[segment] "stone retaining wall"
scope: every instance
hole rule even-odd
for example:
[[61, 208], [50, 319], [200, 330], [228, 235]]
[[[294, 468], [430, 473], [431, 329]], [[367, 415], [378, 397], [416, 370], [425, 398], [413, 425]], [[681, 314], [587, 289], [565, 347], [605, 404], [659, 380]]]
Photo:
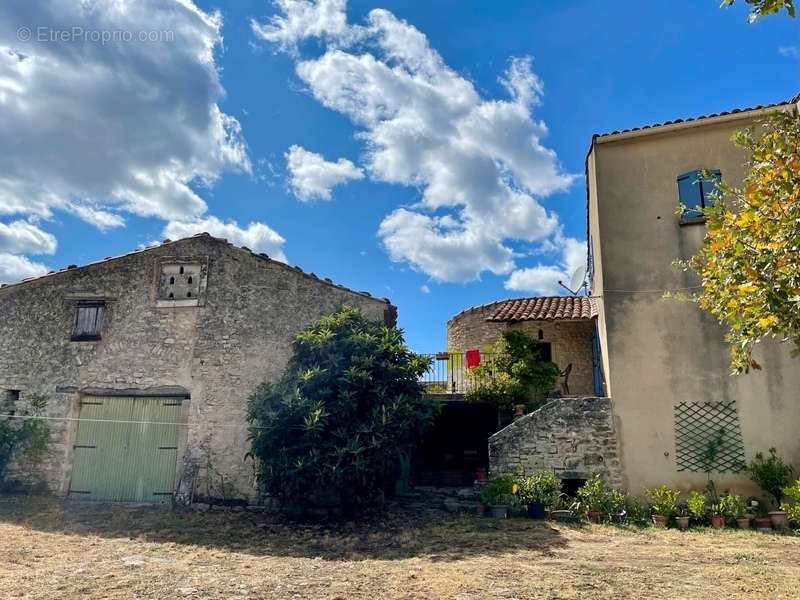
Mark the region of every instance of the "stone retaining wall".
[[609, 398], [589, 397], [568, 397], [554, 400], [532, 413], [518, 419], [489, 438], [489, 453], [490, 469], [492, 473], [509, 473], [521, 470], [526, 473], [552, 468], [560, 479], [587, 479], [595, 472], [600, 472], [613, 487], [621, 488], [623, 483], [616, 431]]

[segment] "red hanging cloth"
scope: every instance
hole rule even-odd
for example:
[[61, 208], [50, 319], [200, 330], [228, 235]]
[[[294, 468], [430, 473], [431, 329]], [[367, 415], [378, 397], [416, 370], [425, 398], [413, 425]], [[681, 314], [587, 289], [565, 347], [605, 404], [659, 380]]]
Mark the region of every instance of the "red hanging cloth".
[[471, 369], [479, 366], [481, 361], [480, 350], [476, 349], [471, 349], [466, 351], [466, 365], [467, 369]]

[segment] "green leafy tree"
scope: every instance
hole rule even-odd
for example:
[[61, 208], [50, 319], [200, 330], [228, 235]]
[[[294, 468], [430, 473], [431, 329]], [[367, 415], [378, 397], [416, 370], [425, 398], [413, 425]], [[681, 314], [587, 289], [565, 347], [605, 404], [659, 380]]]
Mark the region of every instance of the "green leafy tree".
[[437, 412], [438, 406], [425, 396], [418, 380], [428, 367], [429, 360], [410, 351], [405, 344], [401, 330], [366, 319], [357, 309], [346, 307], [323, 317], [297, 336], [287, 368], [278, 382], [262, 384], [250, 399], [248, 415], [253, 456], [257, 459], [259, 480], [264, 492], [279, 499], [284, 507], [302, 508], [314, 504], [365, 504], [379, 501], [394, 482], [402, 453], [416, 443]]
[[[785, 9], [788, 14], [792, 17], [796, 17], [796, 12], [794, 0], [745, 0], [746, 3], [751, 6], [751, 12], [749, 16], [750, 22], [753, 22], [759, 18], [765, 16], [776, 14]], [[736, 0], [723, 0], [723, 6], [730, 6], [734, 4]]]
[[7, 480], [9, 466], [14, 459], [23, 470], [35, 469], [37, 463], [42, 460], [47, 452], [50, 430], [46, 421], [32, 417], [41, 416], [47, 404], [47, 398], [39, 394], [33, 394], [30, 398], [27, 407], [14, 417], [0, 417], [0, 487], [5, 487], [10, 484]]
[[512, 330], [504, 332], [501, 338], [494, 344], [487, 360], [479, 366], [470, 370], [468, 374], [471, 384], [467, 394], [467, 400], [494, 403], [502, 410], [509, 410], [516, 404], [530, 404], [553, 390], [560, 372], [558, 366], [542, 359], [539, 342], [524, 331]]
[[757, 127], [735, 133], [733, 141], [748, 152], [747, 174], [742, 189], [721, 182], [714, 206], [706, 209], [707, 233], [700, 253], [690, 261], [677, 263], [694, 271], [701, 277], [702, 291], [690, 298], [728, 327], [726, 338], [730, 345], [732, 370], [737, 374], [761, 367], [752, 357], [754, 345], [764, 338], [775, 338], [793, 343], [795, 355], [800, 353], [800, 213], [800, 115], [786, 112], [776, 114]]

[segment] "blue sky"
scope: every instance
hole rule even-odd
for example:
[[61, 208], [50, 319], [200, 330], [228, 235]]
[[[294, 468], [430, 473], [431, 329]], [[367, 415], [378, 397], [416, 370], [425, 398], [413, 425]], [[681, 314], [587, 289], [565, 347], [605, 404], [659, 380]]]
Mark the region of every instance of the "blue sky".
[[[0, 165], [0, 279], [7, 281], [124, 252], [154, 241], [205, 229], [354, 288], [389, 297], [399, 308], [400, 321], [414, 350], [431, 352], [443, 349], [445, 321], [463, 308], [501, 298], [553, 292], [555, 280], [580, 263], [586, 227], [583, 161], [592, 133], [787, 99], [800, 92], [800, 22], [781, 15], [748, 26], [746, 6], [720, 10], [718, 0], [673, 0], [669, 2], [566, 0], [519, 2], [456, 1], [400, 2], [265, 0], [140, 1], [123, 11], [124, 3], [10, 0], [0, 8], [0, 147], [5, 166]], [[101, 40], [92, 31], [174, 32], [157, 41]], [[56, 41], [50, 32], [76, 25], [83, 30]], [[27, 26], [34, 39], [19, 34]]]

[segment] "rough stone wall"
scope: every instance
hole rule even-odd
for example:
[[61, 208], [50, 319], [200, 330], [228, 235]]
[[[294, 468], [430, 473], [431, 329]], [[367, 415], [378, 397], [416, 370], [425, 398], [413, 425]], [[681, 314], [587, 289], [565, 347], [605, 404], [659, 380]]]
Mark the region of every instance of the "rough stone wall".
[[623, 480], [616, 432], [609, 398], [583, 397], [555, 399], [536, 411], [518, 419], [489, 438], [489, 460], [491, 473], [511, 473], [521, 470], [526, 473], [552, 468], [560, 479], [587, 479], [595, 472], [600, 472], [613, 487], [622, 488]]
[[530, 321], [511, 323], [485, 321], [496, 309], [491, 305], [483, 307], [476, 307], [458, 315], [447, 323], [448, 351], [463, 352], [472, 348], [485, 349], [499, 339], [502, 333], [507, 330], [519, 329], [527, 332], [537, 339], [540, 329], [544, 335], [542, 341], [551, 343], [553, 360], [563, 371], [569, 363], [573, 365], [569, 380], [570, 395], [589, 395], [594, 393], [592, 354], [592, 335], [594, 322], [590, 320]]
[[[243, 461], [248, 448], [246, 416], [247, 399], [261, 381], [278, 379], [289, 359], [293, 337], [317, 318], [343, 304], [356, 306], [378, 321], [392, 316], [394, 308], [385, 300], [354, 292], [203, 234], [79, 269], [72, 269], [0, 290], [0, 390], [21, 390], [21, 403], [29, 393], [39, 392], [49, 397], [47, 415], [77, 419], [81, 392], [87, 388], [139, 389], [181, 385], [191, 394], [178, 473], [182, 493], [193, 488], [205, 494], [204, 467], [210, 460], [216, 473], [221, 474], [228, 493], [251, 498], [254, 494], [252, 465]], [[158, 307], [157, 296], [161, 260], [178, 257], [208, 261], [206, 294], [200, 306]], [[72, 459], [71, 449], [78, 422], [52, 420], [51, 462], [44, 476], [52, 490], [63, 493], [68, 490]], [[71, 341], [77, 300], [99, 298], [107, 300], [101, 341]], [[210, 493], [220, 494], [220, 477], [216, 477]]]

